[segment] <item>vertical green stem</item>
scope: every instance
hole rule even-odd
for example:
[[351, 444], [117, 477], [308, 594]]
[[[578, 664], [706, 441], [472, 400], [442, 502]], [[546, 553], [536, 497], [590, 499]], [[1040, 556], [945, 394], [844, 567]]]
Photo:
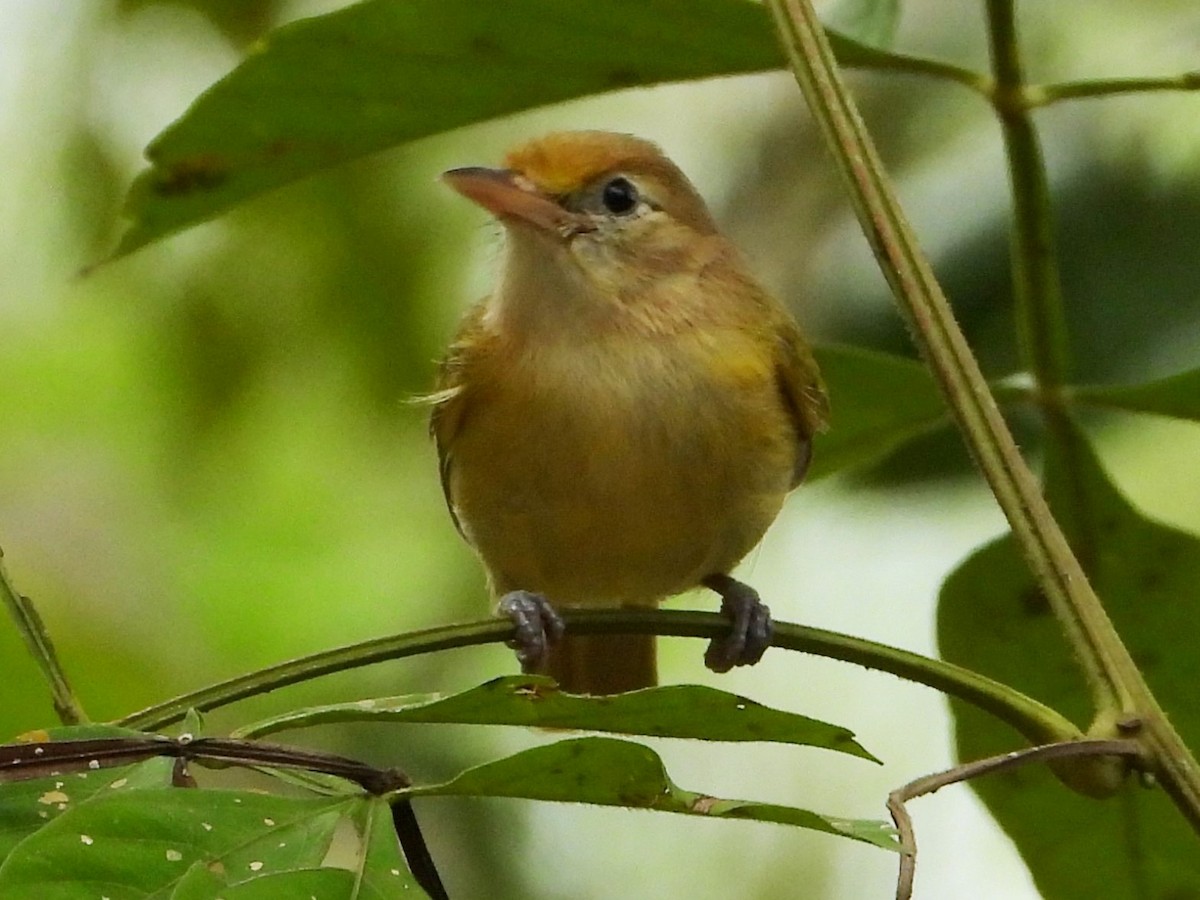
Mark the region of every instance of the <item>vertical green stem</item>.
[[811, 0], [768, 0], [795, 77], [844, 177], [855, 212], [922, 353], [943, 392], [970, 449], [1011, 526], [1014, 537], [1076, 653], [1096, 697], [1098, 709], [1109, 713], [1099, 723], [1112, 729], [1115, 716], [1124, 720], [1126, 732], [1139, 732], [1151, 766], [1178, 807], [1200, 832], [1200, 767], [1165, 716], [1111, 622], [1041, 494], [1038, 484], [1021, 456], [974, 357], [900, 207], [872, 141], [843, 82]]
[[90, 721], [71, 689], [64, 672], [58, 661], [53, 645], [41, 619], [29, 598], [22, 595], [15, 589], [2, 562], [3, 554], [0, 550], [0, 596], [13, 618], [29, 649], [50, 685], [55, 709], [61, 722], [68, 725], [78, 724]]
[[1070, 361], [1059, 270], [1053, 230], [1053, 217], [1042, 149], [1024, 98], [1025, 83], [1019, 52], [1012, 0], [987, 0], [989, 35], [994, 81], [993, 102], [1002, 126], [1014, 206], [1012, 232], [1014, 298], [1022, 363], [1045, 392], [1052, 394], [1068, 380]]
[[[1067, 463], [1059, 469], [1058, 495], [1063, 500], [1053, 508], [1078, 558], [1087, 570], [1094, 559], [1096, 539], [1088, 512], [1087, 490], [1074, 478], [1081, 468], [1071, 462], [1077, 443], [1060, 388], [1070, 382], [1070, 348], [1054, 229], [1054, 218], [1044, 156], [1034, 123], [1021, 59], [1014, 0], [987, 0], [987, 21], [993, 80], [991, 99], [1001, 125], [1013, 201], [1011, 263], [1017, 335], [1022, 365], [1034, 378], [1048, 446]], [[1106, 690], [1095, 693], [1098, 709], [1115, 706], [1117, 700]]]

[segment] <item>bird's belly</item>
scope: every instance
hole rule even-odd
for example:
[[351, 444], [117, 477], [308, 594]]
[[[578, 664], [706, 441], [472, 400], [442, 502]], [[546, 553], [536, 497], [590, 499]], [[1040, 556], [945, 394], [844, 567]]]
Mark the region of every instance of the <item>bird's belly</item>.
[[789, 487], [795, 459], [795, 436], [771, 377], [712, 381], [706, 372], [688, 379], [675, 372], [671, 379], [596, 380], [568, 391], [511, 389], [501, 384], [470, 411], [454, 447], [450, 491], [460, 522], [488, 568], [497, 594], [518, 588], [541, 592], [557, 603], [569, 605], [643, 604], [691, 588], [707, 575], [729, 570], [756, 544], [778, 512]]

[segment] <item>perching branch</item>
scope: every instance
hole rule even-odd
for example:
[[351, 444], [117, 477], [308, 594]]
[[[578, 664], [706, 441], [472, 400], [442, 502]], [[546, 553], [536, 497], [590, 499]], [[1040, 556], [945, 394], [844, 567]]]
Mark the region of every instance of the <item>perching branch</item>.
[[[977, 707], [1006, 722], [1032, 742], [1045, 743], [1083, 737], [1075, 725], [1054, 710], [1001, 683], [953, 664], [859, 638], [777, 621], [772, 646], [850, 662], [926, 685]], [[325, 651], [254, 672], [180, 696], [124, 717], [116, 724], [144, 730], [157, 730], [181, 720], [189, 709], [205, 711], [324, 675], [390, 660], [469, 646], [508, 641], [512, 636], [512, 623], [505, 619], [491, 619], [396, 635]], [[729, 620], [720, 614], [677, 610], [604, 609], [560, 609], [569, 631], [575, 634], [653, 634], [710, 639], [728, 632]]]

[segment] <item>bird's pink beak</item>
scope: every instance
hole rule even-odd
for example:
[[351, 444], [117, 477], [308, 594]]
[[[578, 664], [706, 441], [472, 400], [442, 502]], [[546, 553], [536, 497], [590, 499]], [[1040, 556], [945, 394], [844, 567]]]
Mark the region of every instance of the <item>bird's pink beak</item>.
[[464, 167], [446, 171], [441, 177], [451, 188], [489, 211], [502, 221], [516, 221], [528, 223], [539, 229], [568, 237], [594, 228], [585, 217], [565, 209], [552, 198], [545, 195], [519, 174], [511, 170], [480, 167]]

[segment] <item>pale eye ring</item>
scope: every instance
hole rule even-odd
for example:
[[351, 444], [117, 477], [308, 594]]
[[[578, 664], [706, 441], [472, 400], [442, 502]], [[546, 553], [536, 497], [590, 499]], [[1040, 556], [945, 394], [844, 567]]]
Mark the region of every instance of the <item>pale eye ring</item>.
[[616, 215], [625, 215], [634, 211], [638, 206], [640, 199], [637, 189], [630, 180], [622, 176], [616, 176], [603, 186], [601, 193], [601, 201], [605, 209], [609, 212]]

